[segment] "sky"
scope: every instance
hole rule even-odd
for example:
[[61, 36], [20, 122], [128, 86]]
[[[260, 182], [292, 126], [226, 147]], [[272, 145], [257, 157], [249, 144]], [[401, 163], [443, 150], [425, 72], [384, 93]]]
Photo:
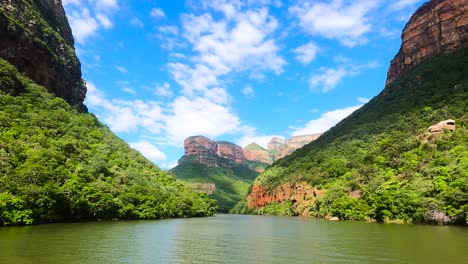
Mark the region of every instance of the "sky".
[[416, 0], [329, 0], [159, 0], [62, 0], [73, 32], [77, 54], [82, 64], [83, 77], [86, 81], [88, 90], [85, 101], [90, 112], [94, 114], [121, 138], [163, 169], [173, 168], [183, 153], [183, 140], [192, 135], [203, 135], [214, 140], [227, 140], [243, 146], [255, 142], [265, 147], [272, 136], [287, 138], [296, 135], [324, 132], [377, 95], [384, 87], [387, 70], [401, 43], [400, 35], [410, 16], [424, 1]]

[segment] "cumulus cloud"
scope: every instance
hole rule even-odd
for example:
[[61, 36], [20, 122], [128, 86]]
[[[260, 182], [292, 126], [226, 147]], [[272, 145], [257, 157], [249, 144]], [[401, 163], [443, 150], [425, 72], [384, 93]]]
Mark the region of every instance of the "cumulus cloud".
[[361, 64], [357, 65], [348, 60], [347, 63], [340, 65], [335, 68], [322, 67], [316, 73], [312, 74], [309, 80], [309, 86], [312, 91], [318, 90], [324, 93], [328, 92], [334, 89], [341, 83], [344, 78], [354, 76], [358, 74], [363, 70], [376, 68], [380, 66], [377, 61], [372, 61], [366, 64]]
[[143, 155], [150, 160], [154, 162], [155, 161], [165, 160], [167, 158], [165, 153], [159, 150], [156, 146], [149, 142], [144, 140], [136, 142], [132, 143], [129, 143], [130, 146], [136, 150], [137, 150]]
[[165, 82], [164, 84], [160, 86], [156, 86], [155, 94], [158, 96], [162, 97], [171, 98], [173, 96], [173, 92], [171, 88], [169, 83]]
[[253, 88], [249, 85], [248, 85], [243, 88], [242, 92], [246, 97], [250, 98], [254, 96], [255, 94], [255, 92]]
[[162, 133], [164, 126], [163, 122], [164, 120], [163, 110], [161, 106], [158, 102], [150, 101], [146, 102], [141, 100], [109, 100], [103, 92], [97, 88], [91, 81], [87, 83], [88, 90], [85, 103], [89, 106], [94, 108], [103, 110], [99, 118], [105, 122], [109, 126], [112, 131], [119, 133], [126, 133], [138, 131], [140, 129], [154, 133]]
[[343, 67], [335, 68], [322, 68], [319, 73], [312, 75], [309, 80], [309, 86], [311, 90], [319, 90], [325, 93], [333, 89], [341, 82], [344, 77], [355, 75], [357, 72]]
[[84, 44], [87, 39], [93, 36], [95, 36], [100, 29], [109, 29], [113, 27], [113, 23], [110, 17], [114, 11], [118, 9], [118, 4], [117, 0], [92, 0], [88, 1], [74, 0], [64, 0], [63, 5], [66, 9], [68, 18], [74, 37], [79, 44]]
[[135, 26], [138, 27], [143, 28], [144, 26], [144, 24], [139, 18], [135, 17], [130, 21], [130, 24]]
[[175, 99], [171, 106], [171, 113], [167, 116], [165, 122], [168, 141], [178, 145], [182, 144], [184, 139], [190, 136], [201, 134], [210, 137], [214, 137], [239, 131], [240, 121], [236, 114], [226, 107], [218, 104], [206, 98], [198, 97], [190, 99], [182, 96]]
[[120, 73], [124, 74], [128, 73], [128, 69], [122, 66], [118, 66], [117, 64], [116, 68]]
[[302, 64], [306, 65], [310, 63], [314, 60], [316, 56], [319, 51], [319, 47], [315, 44], [312, 42], [310, 42], [302, 46], [300, 46], [293, 50], [297, 55], [296, 57]]
[[331, 39], [338, 39], [343, 45], [351, 47], [366, 43], [367, 41], [365, 34], [371, 30], [372, 26], [370, 22], [369, 14], [378, 6], [379, 1], [371, 0], [362, 0], [352, 1], [334, 0], [329, 2], [308, 0], [300, 3], [289, 8], [290, 13], [297, 17], [299, 23], [303, 30], [312, 35], [317, 35]]
[[319, 133], [325, 132], [355, 111], [363, 105], [355, 105], [357, 106], [346, 107], [346, 108], [330, 111], [322, 114], [319, 118], [311, 120], [303, 127], [299, 128], [292, 128], [294, 129], [292, 133], [293, 136], [300, 135], [308, 134]]
[[133, 88], [129, 87], [124, 87], [122, 90], [127, 93], [135, 95], [136, 93], [136, 92]]
[[160, 19], [166, 17], [166, 16], [163, 10], [159, 8], [153, 8], [150, 13], [151, 16], [156, 19]]

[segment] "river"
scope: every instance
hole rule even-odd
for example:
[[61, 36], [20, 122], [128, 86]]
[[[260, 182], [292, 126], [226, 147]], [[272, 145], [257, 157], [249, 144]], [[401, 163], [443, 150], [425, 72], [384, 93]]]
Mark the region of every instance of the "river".
[[461, 227], [387, 224], [380, 224], [360, 222], [334, 222], [318, 219], [307, 219], [288, 217], [226, 215], [218, 215], [208, 218], [176, 219], [151, 221], [123, 221], [41, 225], [37, 226], [0, 228], [0, 264], [43, 263], [53, 264], [72, 263], [205, 263], [406, 263], [468, 263], [468, 228]]

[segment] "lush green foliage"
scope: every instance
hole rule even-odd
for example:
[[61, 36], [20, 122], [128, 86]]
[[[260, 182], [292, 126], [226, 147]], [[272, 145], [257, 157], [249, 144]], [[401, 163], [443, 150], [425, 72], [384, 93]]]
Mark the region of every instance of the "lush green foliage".
[[48, 222], [105, 219], [153, 219], [157, 218], [212, 215], [216, 209], [215, 201], [200, 193], [195, 192], [189, 187], [161, 170], [117, 137], [91, 114], [81, 114], [72, 109], [65, 101], [50, 94], [42, 87], [36, 85], [18, 73], [16, 69], [0, 58], [0, 225], [28, 224]]
[[[310, 209], [310, 215], [323, 217], [336, 215], [342, 219], [374, 219], [378, 221], [393, 220], [400, 220], [408, 222], [438, 222], [467, 223], [468, 217], [468, 49], [464, 48], [450, 55], [436, 57], [421, 64], [404, 76], [386, 87], [380, 94], [363, 107], [341, 122], [314, 142], [275, 163], [257, 178], [257, 182], [268, 188], [273, 188], [283, 183], [296, 181], [298, 177], [325, 192]], [[447, 119], [455, 119], [457, 126], [455, 131], [432, 135], [426, 131], [429, 126]], [[236, 207], [238, 212], [245, 211], [245, 201]], [[350, 193], [357, 190], [361, 192], [360, 197], [351, 198]], [[260, 208], [252, 213], [262, 213]], [[443, 220], [449, 217], [450, 221]]]
[[223, 167], [209, 167], [203, 164], [201, 164], [188, 157], [184, 159], [184, 161], [173, 169], [171, 171], [177, 178], [188, 182], [197, 183], [214, 183], [216, 187], [216, 191], [212, 194], [210, 196], [217, 200], [220, 212], [227, 212], [245, 196], [250, 185], [258, 174], [259, 173], [251, 168], [264, 168], [265, 164], [249, 161], [241, 164], [237, 164], [232, 161], [223, 158], [223, 163], [227, 166]]

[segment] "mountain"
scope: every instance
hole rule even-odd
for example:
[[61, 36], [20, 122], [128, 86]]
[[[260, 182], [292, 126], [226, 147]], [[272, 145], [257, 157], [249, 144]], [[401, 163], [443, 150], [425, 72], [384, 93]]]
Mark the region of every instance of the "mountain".
[[295, 150], [318, 138], [320, 134], [296, 136], [285, 141], [280, 138], [273, 138], [268, 145], [268, 150], [255, 143], [250, 144], [244, 148], [227, 141], [214, 141], [203, 136], [194, 136], [187, 138], [184, 142], [184, 148], [185, 154], [179, 161], [177, 166], [170, 171], [178, 178], [191, 183], [200, 191], [204, 192], [218, 201], [219, 209], [222, 212], [227, 212], [242, 199], [247, 192], [248, 188], [258, 174], [277, 159], [285, 156], [291, 153]]
[[60, 1], [30, 0], [15, 1], [3, 0], [0, 7], [0, 226], [56, 222], [121, 219], [155, 219], [171, 217], [208, 216], [216, 211], [215, 201], [176, 179], [153, 164], [115, 135], [92, 114], [87, 113], [83, 100], [87, 91], [81, 76], [80, 63], [76, 56], [72, 34]]
[[218, 201], [219, 211], [226, 212], [242, 199], [247, 192], [248, 188], [260, 171], [263, 171], [268, 164], [256, 161], [252, 161], [245, 158], [243, 148], [228, 141], [214, 141], [203, 136], [195, 136], [187, 138], [184, 142], [185, 155], [179, 161], [177, 166], [170, 171], [178, 178], [191, 183], [201, 191], [205, 191], [209, 196], [214, 198]]
[[231, 212], [237, 213], [295, 215], [356, 220], [409, 222], [451, 224], [468, 224], [468, 66], [468, 2], [464, 0], [432, 0], [419, 8], [411, 18], [402, 33], [403, 42], [400, 50], [391, 63], [385, 89], [368, 103], [314, 141], [286, 157], [275, 162], [256, 178], [247, 195]]

